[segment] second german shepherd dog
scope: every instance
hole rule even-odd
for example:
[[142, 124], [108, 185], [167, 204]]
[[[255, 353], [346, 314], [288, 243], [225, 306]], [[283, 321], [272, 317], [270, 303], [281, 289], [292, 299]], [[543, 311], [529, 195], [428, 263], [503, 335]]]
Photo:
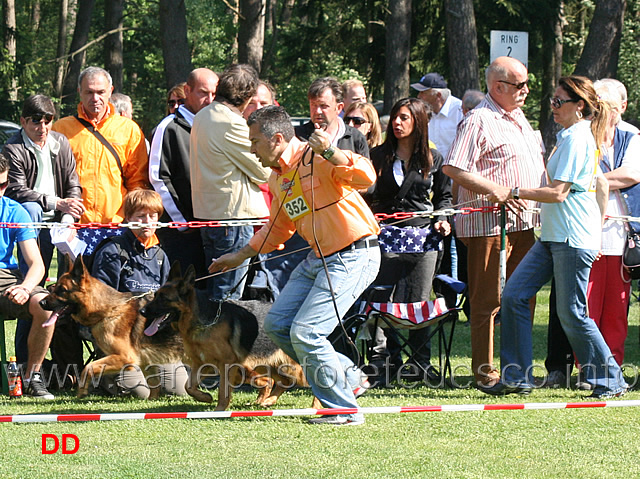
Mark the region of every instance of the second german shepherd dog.
[[308, 386], [301, 366], [282, 351], [262, 332], [262, 323], [271, 304], [257, 301], [219, 302], [208, 301], [204, 292], [194, 289], [195, 269], [190, 265], [183, 278], [179, 263], [173, 263], [167, 283], [157, 290], [153, 300], [144, 306], [141, 313], [154, 322], [145, 332], [150, 335], [169, 324], [178, 329], [183, 339], [185, 356], [183, 361], [191, 367], [191, 375], [186, 388], [187, 392], [198, 401], [212, 403], [211, 395], [198, 389], [200, 371], [208, 365], [216, 366], [220, 377], [217, 410], [226, 410], [231, 401], [232, 389], [244, 383], [252, 385], [260, 389], [257, 403], [263, 406], [273, 406], [284, 390], [295, 385]]
[[[89, 327], [98, 346], [106, 356], [90, 363], [82, 371], [77, 393], [78, 399], [88, 395], [89, 379], [101, 374], [112, 374], [120, 372], [124, 368], [131, 368], [138, 365], [144, 373], [147, 366], [154, 364], [176, 363], [182, 359], [183, 350], [180, 335], [169, 328], [161, 334], [151, 338], [144, 335], [145, 318], [139, 314], [139, 309], [146, 303], [146, 299], [117, 291], [89, 274], [81, 256], [78, 256], [70, 271], [61, 276], [47, 297], [40, 302], [43, 309], [54, 311], [52, 318], [64, 314], [70, 314], [75, 321]], [[159, 388], [155, 387], [150, 389], [152, 398], [158, 394]]]

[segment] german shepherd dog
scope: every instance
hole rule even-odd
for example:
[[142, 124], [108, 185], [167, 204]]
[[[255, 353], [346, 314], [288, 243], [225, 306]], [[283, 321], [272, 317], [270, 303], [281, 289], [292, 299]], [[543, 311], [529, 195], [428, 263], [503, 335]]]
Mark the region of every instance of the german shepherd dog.
[[[106, 356], [90, 363], [83, 370], [78, 387], [77, 398], [88, 396], [89, 376], [93, 379], [96, 375], [118, 373], [124, 368], [133, 369], [133, 365], [138, 366], [144, 373], [148, 365], [157, 364], [174, 363], [180, 361], [183, 354], [182, 341], [177, 333], [169, 329], [163, 333], [151, 338], [144, 335], [145, 318], [139, 314], [139, 309], [146, 303], [147, 299], [120, 292], [98, 280], [90, 275], [80, 255], [75, 261], [70, 271], [61, 276], [48, 295], [40, 303], [43, 309], [53, 311], [52, 318], [69, 313], [76, 322], [89, 327], [98, 346]], [[154, 386], [151, 390], [151, 397], [156, 397], [160, 389]]]
[[216, 366], [220, 376], [217, 411], [226, 410], [231, 402], [232, 389], [242, 384], [250, 384], [261, 390], [256, 403], [265, 407], [274, 405], [285, 389], [296, 385], [308, 387], [301, 367], [273, 343], [263, 331], [262, 324], [271, 304], [258, 301], [236, 301], [214, 302], [207, 299], [205, 293], [194, 288], [195, 270], [190, 265], [183, 278], [179, 263], [173, 263], [168, 281], [157, 291], [153, 300], [146, 304], [140, 313], [154, 322], [144, 333], [150, 334], [170, 324], [180, 332], [183, 340], [185, 356], [183, 361], [191, 367], [191, 375], [186, 388], [187, 392], [198, 401], [212, 403], [211, 395], [198, 389], [199, 374], [205, 365]]

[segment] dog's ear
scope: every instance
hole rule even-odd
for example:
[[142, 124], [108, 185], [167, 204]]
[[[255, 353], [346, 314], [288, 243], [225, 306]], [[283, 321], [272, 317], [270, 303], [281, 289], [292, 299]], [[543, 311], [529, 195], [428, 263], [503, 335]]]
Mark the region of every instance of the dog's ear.
[[192, 263], [187, 269], [183, 279], [187, 284], [194, 284], [196, 275], [195, 270], [195, 268]]
[[180, 263], [176, 260], [171, 264], [170, 273], [169, 271], [168, 281], [172, 281], [180, 279], [182, 277], [182, 273]]
[[84, 264], [83, 259], [81, 254], [79, 254], [74, 262], [73, 266], [69, 272], [73, 281], [77, 283], [79, 282], [85, 273], [86, 268]]

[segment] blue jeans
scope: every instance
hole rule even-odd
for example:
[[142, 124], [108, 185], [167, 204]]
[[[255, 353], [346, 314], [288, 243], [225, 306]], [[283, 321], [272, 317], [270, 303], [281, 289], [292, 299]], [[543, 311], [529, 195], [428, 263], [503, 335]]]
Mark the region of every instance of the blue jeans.
[[586, 367], [587, 380], [594, 385], [594, 392], [619, 392], [627, 387], [622, 374], [594, 321], [587, 316], [587, 304], [586, 293], [590, 270], [597, 251], [572, 248], [566, 243], [537, 241], [525, 256], [507, 282], [503, 293], [501, 316], [501, 357], [502, 379], [508, 385], [532, 385], [532, 327], [530, 317], [529, 300], [553, 277], [555, 281], [557, 311], [562, 326], [580, 363]]
[[338, 311], [337, 316], [322, 261], [312, 251], [295, 269], [265, 319], [265, 331], [279, 347], [301, 364], [314, 394], [326, 408], [358, 408], [352, 389], [360, 383], [359, 371], [350, 359], [335, 351], [328, 337], [338, 324], [338, 315], [340, 319], [376, 277], [380, 263], [380, 250], [377, 246], [371, 248], [353, 249], [327, 256], [326, 261]]
[[[207, 227], [201, 228], [201, 234], [205, 259], [205, 267], [209, 266], [213, 258], [217, 258], [224, 254], [238, 251], [247, 244], [253, 235], [253, 226], [224, 226], [220, 227]], [[238, 269], [227, 273], [217, 275], [208, 279], [207, 286], [208, 295], [211, 300], [241, 299], [246, 279], [245, 275], [249, 263], [247, 259]], [[233, 290], [232, 294], [227, 296]]]

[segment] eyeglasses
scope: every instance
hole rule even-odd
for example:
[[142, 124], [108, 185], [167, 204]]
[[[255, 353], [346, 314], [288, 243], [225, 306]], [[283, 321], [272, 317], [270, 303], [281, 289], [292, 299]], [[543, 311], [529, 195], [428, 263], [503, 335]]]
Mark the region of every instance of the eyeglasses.
[[175, 104], [182, 105], [185, 103], [184, 99], [173, 100], [172, 98], [172, 100], [168, 100], [167, 103], [169, 107], [173, 108], [177, 105]]
[[51, 123], [53, 119], [53, 115], [49, 114], [34, 114], [29, 117], [32, 123], [34, 124], [38, 124], [42, 122], [43, 119], [46, 125], [47, 124]]
[[361, 117], [353, 117], [349, 116], [344, 118], [344, 122], [347, 124], [353, 123], [355, 125], [360, 126], [368, 122], [365, 118]]
[[505, 80], [498, 80], [499, 82], [511, 85], [515, 87], [516, 89], [520, 90], [524, 88], [524, 87], [528, 85], [528, 79], [524, 81], [516, 84]]
[[7, 180], [1, 183], [0, 184], [0, 190], [3, 190], [7, 188], [9, 183], [9, 179], [7, 179]]
[[557, 97], [552, 97], [554, 98], [550, 98], [550, 103], [552, 108], [557, 109], [561, 108], [565, 103], [574, 102], [574, 103], [578, 101], [579, 100], [569, 99], [565, 100]]

